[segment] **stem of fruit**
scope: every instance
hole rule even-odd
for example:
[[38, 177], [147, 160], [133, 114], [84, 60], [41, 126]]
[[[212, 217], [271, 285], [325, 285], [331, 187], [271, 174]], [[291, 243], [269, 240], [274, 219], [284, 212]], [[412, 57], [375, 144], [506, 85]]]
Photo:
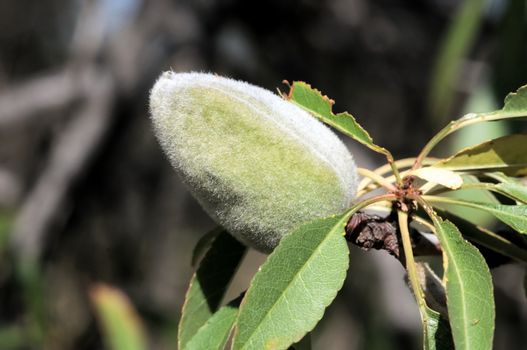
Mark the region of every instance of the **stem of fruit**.
[[[377, 183], [370, 178], [366, 177], [361, 180], [358, 187], [359, 191], [358, 197], [361, 195], [366, 193], [379, 187]], [[405, 174], [400, 169], [409, 168], [415, 163], [416, 157], [406, 158], [394, 161], [394, 165], [398, 169], [400, 177], [404, 178]], [[388, 163], [372, 171], [377, 175], [382, 176], [388, 173], [392, 169], [392, 165]], [[427, 157], [423, 161], [423, 165], [432, 165], [440, 159]], [[385, 178], [384, 178], [387, 182], [391, 182], [396, 181], [396, 176], [390, 176]]]
[[408, 213], [399, 209], [397, 212], [399, 225], [403, 246], [406, 262], [406, 269], [408, 273], [408, 277], [416, 299], [423, 323], [426, 323], [428, 318], [427, 314], [425, 298], [421, 286], [416, 268], [409, 231], [408, 222]]

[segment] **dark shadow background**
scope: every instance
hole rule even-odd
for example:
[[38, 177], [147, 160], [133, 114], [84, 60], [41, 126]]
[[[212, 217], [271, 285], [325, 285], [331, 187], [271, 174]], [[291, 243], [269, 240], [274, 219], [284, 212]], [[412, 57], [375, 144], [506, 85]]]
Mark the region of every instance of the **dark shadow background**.
[[[161, 71], [211, 71], [275, 90], [286, 89], [281, 80], [306, 80], [336, 101], [336, 111], [349, 110], [380, 144], [392, 150], [396, 158], [413, 156], [443, 123], [431, 117], [427, 103], [440, 44], [461, 2], [453, 0], [299, 0], [293, 1], [193, 0], [80, 0], [0, 1], [0, 349], [96, 349], [105, 348], [87, 294], [100, 281], [120, 289], [128, 296], [144, 320], [152, 349], [175, 349], [177, 324], [186, 288], [191, 275], [190, 256], [197, 239], [215, 226], [183, 187], [153, 138], [148, 113], [148, 91]], [[314, 349], [420, 349], [420, 326], [417, 309], [403, 279], [404, 272], [396, 260], [381, 252], [364, 253], [352, 247], [351, 267], [346, 285], [313, 334]], [[480, 17], [474, 39], [464, 44], [468, 52], [460, 59], [460, 71], [451, 87], [452, 99], [447, 119], [458, 117], [468, 108], [498, 107], [505, 94], [527, 82], [527, 13], [524, 0], [488, 0]], [[495, 270], [497, 309], [496, 349], [521, 349], [527, 339], [527, 311], [522, 286], [523, 267], [508, 265]], [[251, 251], [229, 295], [242, 291], [265, 256]], [[376, 166], [383, 160], [358, 145], [348, 142], [360, 167]], [[505, 130], [522, 129], [520, 125], [504, 125]]]

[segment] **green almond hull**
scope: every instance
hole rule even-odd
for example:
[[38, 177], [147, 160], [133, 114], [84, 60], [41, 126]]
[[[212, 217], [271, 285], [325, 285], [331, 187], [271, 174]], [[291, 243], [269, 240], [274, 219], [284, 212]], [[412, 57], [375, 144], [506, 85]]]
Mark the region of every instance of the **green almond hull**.
[[327, 128], [304, 111], [268, 91], [242, 82], [203, 73], [175, 73], [169, 72], [162, 75], [152, 90], [150, 104], [154, 129], [164, 151], [192, 194], [215, 221], [244, 243], [262, 252], [271, 252], [284, 235], [305, 222], [338, 213], [348, 208], [356, 193], [357, 179], [356, 168], [352, 157], [338, 138]]

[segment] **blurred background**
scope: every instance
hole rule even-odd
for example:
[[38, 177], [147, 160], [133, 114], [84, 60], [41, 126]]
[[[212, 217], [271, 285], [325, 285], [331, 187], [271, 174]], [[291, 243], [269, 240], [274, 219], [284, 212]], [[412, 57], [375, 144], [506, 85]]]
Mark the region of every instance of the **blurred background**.
[[[148, 91], [161, 71], [208, 71], [251, 82], [275, 91], [284, 79], [308, 81], [336, 101], [335, 110], [351, 112], [379, 144], [392, 150], [396, 157], [414, 156], [424, 142], [449, 120], [467, 113], [499, 108], [504, 96], [527, 82], [527, 6], [525, 0], [297, 0], [293, 1], [195, 0], [0, 0], [0, 349], [103, 349], [108, 347], [95, 316], [94, 301], [127, 300], [140, 315], [150, 349], [176, 349], [177, 325], [187, 284], [193, 272], [190, 262], [193, 245], [214, 225], [181, 184], [153, 137], [148, 111]], [[349, 276], [339, 296], [313, 334], [314, 349], [420, 349], [420, 331], [418, 310], [404, 281], [404, 272], [399, 263], [385, 252], [364, 252], [352, 247]], [[524, 268], [510, 264], [493, 269], [497, 303], [496, 349], [520, 349], [527, 340], [527, 309], [523, 287]], [[524, 124], [493, 124], [470, 128], [444, 144], [439, 154], [447, 154], [461, 147], [513, 131], [526, 131]], [[242, 291], [266, 256], [250, 251], [231, 288], [230, 297]], [[350, 141], [349, 145], [361, 167], [379, 166], [382, 159]]]

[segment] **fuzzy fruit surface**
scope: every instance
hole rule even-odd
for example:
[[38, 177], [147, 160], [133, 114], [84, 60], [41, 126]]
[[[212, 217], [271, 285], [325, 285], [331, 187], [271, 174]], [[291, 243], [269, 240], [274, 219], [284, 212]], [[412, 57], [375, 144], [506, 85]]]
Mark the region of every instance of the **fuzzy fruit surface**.
[[192, 194], [211, 217], [242, 242], [260, 251], [267, 253], [273, 250], [283, 236], [305, 222], [339, 213], [349, 207], [356, 193], [357, 175], [354, 160], [344, 145], [333, 132], [302, 109], [267, 90], [242, 82], [210, 74], [165, 72], [158, 80], [151, 91], [150, 100], [151, 117], [156, 135], [164, 151]]

